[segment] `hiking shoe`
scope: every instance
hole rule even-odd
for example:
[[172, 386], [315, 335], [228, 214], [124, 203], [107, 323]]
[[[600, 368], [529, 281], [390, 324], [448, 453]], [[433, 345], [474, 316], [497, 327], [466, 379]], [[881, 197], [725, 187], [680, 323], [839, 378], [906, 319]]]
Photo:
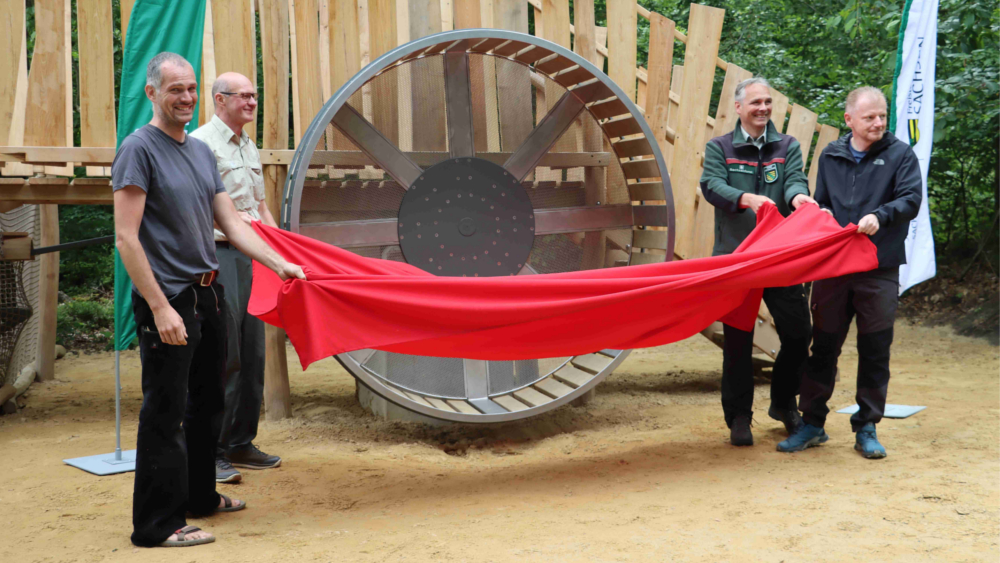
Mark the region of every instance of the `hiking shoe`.
[[810, 424], [803, 424], [803, 426], [788, 438], [777, 445], [777, 451], [782, 452], [797, 452], [826, 442], [830, 439], [822, 427], [817, 427]]
[[233, 467], [233, 466], [228, 460], [223, 457], [218, 457], [216, 460], [216, 481], [219, 483], [237, 483], [241, 481], [242, 477], [241, 473]]
[[793, 435], [802, 427], [804, 423], [797, 408], [781, 409], [773, 405], [769, 409], [768, 414], [770, 418], [782, 422], [789, 436]]
[[862, 427], [856, 434], [856, 443], [854, 447], [864, 457], [868, 459], [880, 459], [886, 457], [887, 453], [885, 449], [880, 443], [877, 438], [875, 424], [870, 422]]
[[730, 440], [732, 445], [737, 446], [753, 446], [753, 438], [751, 430], [751, 417], [748, 415], [737, 415], [733, 420], [730, 428], [731, 432]]
[[233, 466], [242, 468], [253, 469], [264, 469], [278, 467], [281, 463], [281, 457], [270, 455], [263, 452], [251, 443], [247, 446], [239, 449], [229, 450], [227, 457]]

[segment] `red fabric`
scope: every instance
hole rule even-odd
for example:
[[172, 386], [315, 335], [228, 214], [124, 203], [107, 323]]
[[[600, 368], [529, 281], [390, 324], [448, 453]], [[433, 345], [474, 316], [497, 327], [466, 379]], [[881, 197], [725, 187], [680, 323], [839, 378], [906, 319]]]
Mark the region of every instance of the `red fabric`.
[[303, 265], [309, 279], [281, 281], [274, 273], [256, 262], [249, 313], [286, 330], [304, 368], [313, 362], [340, 353], [367, 348], [414, 355], [500, 360], [541, 358], [586, 354], [602, 349], [629, 349], [661, 345], [687, 338], [717, 320], [748, 331], [753, 326], [764, 288], [789, 285], [877, 268], [876, 247], [852, 225], [842, 228], [815, 205], [805, 205], [784, 220], [774, 206], [766, 205], [758, 214], [758, 225], [732, 255], [648, 265], [553, 274], [484, 278], [437, 277], [405, 263], [366, 258], [306, 237], [254, 223], [254, 228], [270, 246], [291, 262]]

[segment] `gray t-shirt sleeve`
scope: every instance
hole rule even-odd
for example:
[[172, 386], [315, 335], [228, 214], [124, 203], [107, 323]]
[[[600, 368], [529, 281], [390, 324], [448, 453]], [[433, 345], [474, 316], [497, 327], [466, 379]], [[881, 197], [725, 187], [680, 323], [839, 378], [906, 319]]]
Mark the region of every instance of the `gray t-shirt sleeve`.
[[117, 191], [131, 185], [135, 185], [148, 193], [151, 183], [151, 163], [147, 149], [141, 141], [132, 135], [125, 139], [117, 152], [112, 165], [112, 179], [113, 191]]

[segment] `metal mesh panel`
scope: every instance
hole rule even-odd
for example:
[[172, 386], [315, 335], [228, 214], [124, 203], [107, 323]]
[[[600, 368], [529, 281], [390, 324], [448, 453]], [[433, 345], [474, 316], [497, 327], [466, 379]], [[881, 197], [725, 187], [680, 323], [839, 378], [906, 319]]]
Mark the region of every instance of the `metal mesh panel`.
[[[22, 368], [36, 360], [38, 333], [38, 315], [33, 313], [38, 309], [39, 291], [39, 263], [35, 261], [0, 261], [0, 384], [12, 384]], [[38, 226], [38, 206], [26, 205], [0, 215], [0, 230], [7, 232], [30, 232], [36, 246], [41, 242]]]
[[378, 351], [362, 365], [366, 369], [390, 383], [408, 389], [435, 396], [464, 399], [466, 394], [462, 359], [414, 356]]

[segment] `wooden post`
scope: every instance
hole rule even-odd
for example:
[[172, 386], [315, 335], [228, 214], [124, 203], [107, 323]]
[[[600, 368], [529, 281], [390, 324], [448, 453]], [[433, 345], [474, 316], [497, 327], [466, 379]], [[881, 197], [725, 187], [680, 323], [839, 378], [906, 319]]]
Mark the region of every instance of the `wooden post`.
[[[574, 7], [575, 30], [574, 51], [588, 61], [596, 65], [600, 62], [597, 50], [596, 27], [593, 0], [575, 0]], [[606, 234], [602, 231], [592, 231], [584, 233], [582, 269], [596, 269], [604, 266], [606, 256]], [[586, 206], [594, 206], [607, 202], [606, 177], [606, 169], [597, 167], [585, 167], [583, 173]], [[589, 115], [584, 115], [582, 128], [583, 136], [582, 151], [595, 152], [603, 150], [605, 138], [599, 124]]]
[[[505, 151], [513, 151], [525, 140], [532, 130], [533, 126], [531, 105], [532, 89], [528, 75], [529, 70], [521, 65], [502, 63], [497, 65], [498, 111], [501, 149]], [[496, 28], [528, 33], [528, 4], [520, 0], [494, 0], [494, 24]]]
[[695, 224], [695, 199], [702, 168], [700, 164], [704, 155], [706, 120], [709, 107], [725, 11], [692, 3], [691, 8], [684, 64], [683, 83], [680, 94], [679, 118], [674, 146], [672, 173], [672, 184], [677, 225], [676, 232], [676, 252], [683, 258], [693, 257]]
[[[607, 0], [608, 44], [608, 76], [624, 90], [626, 94], [632, 101], [636, 100], [637, 25], [637, 5], [635, 0]], [[692, 5], [692, 21], [694, 12], [694, 5]]]
[[[443, 82], [431, 82], [411, 91], [412, 115], [412, 146], [414, 151], [447, 151], [447, 141], [445, 93]], [[439, 0], [409, 0], [409, 29], [411, 38], [416, 39], [441, 32], [442, 28], [441, 7]], [[408, 66], [419, 65], [413, 70], [426, 63], [416, 62]]]
[[217, 75], [214, 45], [214, 28], [212, 10], [212, 2], [208, 0], [206, 4], [206, 9], [203, 36], [201, 79], [200, 108], [198, 119], [199, 127], [211, 120], [215, 111], [215, 103], [211, 92]]
[[126, 38], [126, 34], [131, 12], [136, 0], [120, 0], [120, 20], [122, 44], [124, 48]]
[[650, 13], [650, 33], [645, 114], [646, 119], [662, 152], [668, 143], [666, 134], [668, 113], [670, 103], [669, 98], [673, 57], [675, 22], [654, 12]]
[[[0, 29], [8, 30], [7, 34], [0, 34], [0, 142], [5, 142], [9, 146], [22, 146], [23, 142], [25, 110], [27, 102], [27, 49], [24, 0], [0, 2]], [[5, 163], [1, 171], [3, 175], [24, 176], [32, 174], [32, 166], [20, 163]]]
[[[214, 42], [215, 70], [220, 73], [229, 72], [237, 72], [249, 78], [252, 84], [256, 82], [256, 43], [254, 17], [251, 1], [243, 0], [211, 0], [213, 38]], [[256, 142], [256, 121], [252, 121], [244, 126], [244, 130], [253, 142]], [[314, 12], [313, 21], [317, 20]]]
[[800, 143], [803, 160], [803, 166], [807, 165], [806, 161], [810, 152], [813, 137], [816, 129], [817, 119], [817, 114], [797, 104], [793, 104], [786, 134], [795, 138]]
[[[55, 346], [56, 332], [56, 312], [58, 301], [59, 252], [43, 254], [40, 258], [39, 299], [38, 312], [39, 318], [38, 331], [38, 345], [36, 353], [37, 376], [39, 381], [48, 381], [54, 379]], [[47, 246], [59, 244], [58, 205], [39, 205], [40, 217], [40, 246]], [[64, 183], [68, 182], [64, 179], [60, 179]]]
[[[79, 86], [81, 147], [116, 147], [116, 117], [114, 112], [113, 19], [111, 3], [103, 0], [77, 0], [79, 57]], [[87, 166], [87, 176], [110, 176], [110, 168]]]
[[[471, 88], [471, 97], [473, 112], [473, 134], [476, 152], [489, 152], [486, 98], [484, 57], [469, 55], [469, 68]], [[454, 0], [454, 29], [469, 29], [482, 27], [481, 4], [480, 0]]]
[[788, 97], [771, 87], [772, 103], [772, 116], [771, 120], [775, 125], [776, 129], [781, 134], [784, 130], [785, 120], [787, 116], [787, 112], [789, 105], [789, 101]]
[[[290, 53], [289, 48], [289, 17], [288, 4], [283, 0], [266, 0], [261, 7], [260, 13], [265, 97], [263, 106], [264, 116], [262, 142], [265, 149], [287, 149], [289, 142], [289, 126], [288, 117], [289, 101], [288, 82]], [[265, 419], [271, 421], [292, 416], [284, 330], [266, 324], [265, 331], [265, 380], [264, 393]], [[286, 166], [268, 165], [264, 167], [266, 197], [269, 209], [280, 225], [280, 204], [287, 171]]]
[[[828, 144], [838, 139], [840, 135], [840, 129], [826, 125], [821, 125], [816, 145], [809, 168], [808, 177], [810, 194], [814, 193], [818, 174], [819, 159], [822, 152]], [[802, 157], [805, 158], [805, 152]]]
[[[399, 142], [398, 117], [398, 86], [394, 73], [389, 73], [373, 81], [372, 88], [373, 125], [392, 143], [398, 146]], [[396, 19], [396, 0], [368, 0], [369, 53], [370, 61], [374, 61], [378, 57], [396, 47], [397, 38]]]

